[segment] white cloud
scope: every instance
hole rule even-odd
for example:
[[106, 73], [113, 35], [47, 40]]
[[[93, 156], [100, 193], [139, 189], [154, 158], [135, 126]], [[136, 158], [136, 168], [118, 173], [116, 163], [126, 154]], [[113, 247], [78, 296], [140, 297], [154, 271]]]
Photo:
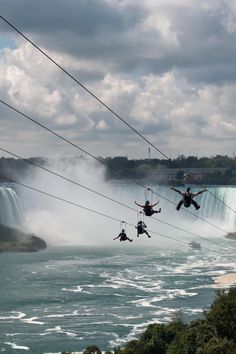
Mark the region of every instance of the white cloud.
[[103, 120], [99, 121], [100, 122], [96, 125], [96, 129], [99, 130], [107, 130], [109, 127], [107, 123]]
[[[99, 2], [94, 0], [92, 8], [85, 1], [81, 7], [80, 21], [73, 16], [77, 5], [72, 1], [67, 1], [68, 16], [64, 12], [64, 2], [58, 1], [57, 12], [49, 5], [46, 18], [41, 15], [36, 18], [29, 8], [23, 21], [13, 13], [11, 17], [13, 24], [18, 25], [50, 55], [100, 99], [120, 115], [161, 149], [172, 154], [182, 153], [190, 154], [204, 148], [204, 154], [220, 153], [222, 149], [227, 153], [234, 150], [236, 75], [235, 63], [236, 57], [236, 6], [234, 1], [228, 0], [205, 1], [181, 0], [136, 1], [132, 0], [112, 1], [108, 0]], [[139, 138], [126, 126], [28, 43], [19, 38], [16, 42], [16, 48], [8, 48], [1, 51], [0, 77], [1, 81], [1, 96], [21, 110], [42, 122], [47, 122], [52, 129], [59, 130], [99, 155], [116, 154], [137, 156], [146, 149]], [[11, 127], [13, 136], [7, 131], [7, 142], [14, 140], [14, 147], [19, 142], [20, 149], [25, 150], [20, 141], [20, 123], [14, 124], [4, 118], [15, 115], [5, 110], [1, 115], [1, 129]], [[34, 131], [31, 135], [32, 151], [28, 153], [33, 155], [37, 154], [39, 143]], [[17, 11], [17, 0], [11, 0], [12, 11]], [[60, 13], [63, 13], [64, 22], [60, 23]], [[90, 15], [88, 24], [86, 16], [89, 10]], [[9, 8], [4, 2], [6, 13]], [[60, 145], [60, 140], [52, 146]], [[43, 153], [47, 154], [46, 145]]]
[[55, 122], [59, 124], [60, 125], [72, 125], [76, 123], [77, 119], [74, 115], [70, 114], [72, 115], [63, 116], [59, 116], [55, 118]]

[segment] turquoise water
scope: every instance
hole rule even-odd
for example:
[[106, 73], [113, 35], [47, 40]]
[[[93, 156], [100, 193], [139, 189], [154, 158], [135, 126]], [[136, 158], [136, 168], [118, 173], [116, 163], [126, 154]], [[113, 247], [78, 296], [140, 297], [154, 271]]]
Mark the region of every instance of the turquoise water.
[[[63, 184], [49, 183], [48, 179], [38, 180], [38, 187], [65, 198], [121, 220], [127, 221], [126, 229], [127, 235], [135, 240], [131, 243], [112, 240], [120, 231], [120, 223], [88, 212], [45, 197], [34, 192], [21, 190], [12, 185], [16, 191], [17, 201], [22, 206], [15, 208], [16, 200], [12, 198], [10, 204], [5, 192], [1, 207], [13, 223], [16, 209], [21, 211], [22, 225], [46, 240], [50, 246], [47, 250], [36, 253], [20, 253], [0, 254], [0, 351], [8, 353], [57, 353], [63, 351], [82, 351], [87, 345], [96, 344], [104, 351], [122, 345], [128, 340], [138, 337], [148, 324], [154, 322], [167, 323], [178, 313], [185, 322], [203, 317], [203, 311], [208, 309], [215, 296], [214, 278], [219, 275], [236, 271], [235, 253], [236, 249], [236, 242], [224, 239], [224, 233], [236, 230], [236, 215], [208, 193], [201, 194], [197, 199], [201, 206], [199, 211], [192, 210], [200, 219], [188, 214], [183, 210], [176, 212], [175, 205], [179, 200], [179, 196], [167, 187], [156, 186], [155, 191], [161, 196], [154, 196], [154, 202], [159, 198], [162, 212], [154, 217], [144, 219], [152, 237], [141, 236], [137, 240], [135, 227], [140, 209], [136, 212], [124, 208], [109, 201]], [[130, 206], [135, 206], [134, 201], [144, 202], [144, 191], [136, 186], [121, 184], [109, 184], [99, 182], [99, 190]], [[236, 201], [236, 188], [227, 187], [209, 188], [216, 196], [235, 209]], [[189, 250], [188, 243], [191, 239], [201, 243], [202, 250]], [[173, 200], [174, 205], [167, 202], [165, 198]]]
[[13, 253], [0, 255], [0, 289], [1, 294], [0, 313], [0, 351], [8, 353], [55, 353], [63, 350], [82, 351], [88, 344], [96, 344], [103, 350], [111, 349], [124, 343], [132, 338], [137, 338], [149, 323], [156, 322], [164, 323], [170, 321], [179, 309], [184, 322], [203, 317], [203, 310], [208, 309], [215, 296], [214, 277], [236, 270], [235, 254], [236, 243], [228, 241], [229, 251], [212, 244], [202, 244], [202, 250], [192, 250], [183, 245], [172, 247], [172, 249], [146, 246], [141, 248], [137, 243], [115, 243], [108, 247], [80, 247], [52, 248], [36, 253]]

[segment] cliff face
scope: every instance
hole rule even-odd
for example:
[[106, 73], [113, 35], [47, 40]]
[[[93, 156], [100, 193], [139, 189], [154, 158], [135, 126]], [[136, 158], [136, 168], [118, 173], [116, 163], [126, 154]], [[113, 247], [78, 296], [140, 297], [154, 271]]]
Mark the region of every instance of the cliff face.
[[39, 250], [44, 249], [47, 247], [46, 242], [42, 239], [38, 237], [33, 234], [27, 234], [17, 229], [11, 228], [4, 225], [0, 224], [0, 252], [35, 252]]
[[236, 240], [236, 232], [231, 232], [233, 233], [228, 233], [225, 237], [229, 239], [232, 239]]

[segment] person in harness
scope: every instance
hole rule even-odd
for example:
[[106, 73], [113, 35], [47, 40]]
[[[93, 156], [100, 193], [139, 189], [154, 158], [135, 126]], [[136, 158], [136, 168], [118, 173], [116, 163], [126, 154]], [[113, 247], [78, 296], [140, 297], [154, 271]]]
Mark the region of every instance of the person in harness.
[[113, 240], [115, 240], [119, 238], [120, 238], [120, 241], [124, 241], [129, 240], [130, 242], [134, 241], [128, 237], [127, 236], [125, 232], [125, 229], [122, 229], [120, 233], [117, 237], [113, 238]]
[[176, 208], [176, 210], [180, 211], [179, 210], [184, 203], [185, 208], [186, 207], [190, 207], [192, 203], [192, 205], [196, 208], [197, 211], [200, 207], [200, 205], [198, 205], [196, 201], [192, 199], [194, 198], [198, 195], [202, 193], [207, 191], [207, 189], [202, 190], [196, 193], [192, 193], [190, 187], [187, 187], [186, 191], [184, 192], [177, 189], [173, 187], [169, 188], [172, 190], [173, 190], [178, 193], [182, 195], [183, 198], [181, 199]]
[[135, 204], [144, 209], [143, 210], [143, 211], [146, 216], [151, 216], [155, 213], [159, 213], [161, 212], [161, 208], [158, 209], [160, 210], [153, 210], [153, 207], [157, 205], [159, 202], [158, 200], [158, 202], [154, 204], [149, 204], [151, 203], [147, 200], [145, 203], [145, 205], [142, 205], [138, 204], [135, 200]]
[[135, 227], [137, 230], [137, 237], [139, 237], [139, 235], [144, 233], [149, 237], [147, 238], [151, 238], [151, 237], [145, 228], [147, 227], [145, 223], [141, 220], [140, 220]]

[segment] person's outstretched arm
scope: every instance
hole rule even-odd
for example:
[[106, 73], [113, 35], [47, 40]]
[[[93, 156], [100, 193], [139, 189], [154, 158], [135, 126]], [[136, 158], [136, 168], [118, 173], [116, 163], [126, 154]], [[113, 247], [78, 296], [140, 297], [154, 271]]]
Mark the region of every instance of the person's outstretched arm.
[[135, 200], [135, 204], [138, 205], [138, 206], [143, 208], [145, 206], [138, 204]]
[[119, 235], [116, 237], [112, 239], [115, 240], [119, 238], [121, 236]]
[[159, 202], [160, 201], [157, 202], [150, 206], [152, 207], [156, 206]]
[[182, 195], [182, 192], [179, 190], [173, 187], [170, 187], [171, 190], [173, 190], [178, 193]]
[[194, 196], [196, 196], [202, 193], [207, 191], [206, 187], [205, 189], [200, 191], [196, 193], [193, 193]]

